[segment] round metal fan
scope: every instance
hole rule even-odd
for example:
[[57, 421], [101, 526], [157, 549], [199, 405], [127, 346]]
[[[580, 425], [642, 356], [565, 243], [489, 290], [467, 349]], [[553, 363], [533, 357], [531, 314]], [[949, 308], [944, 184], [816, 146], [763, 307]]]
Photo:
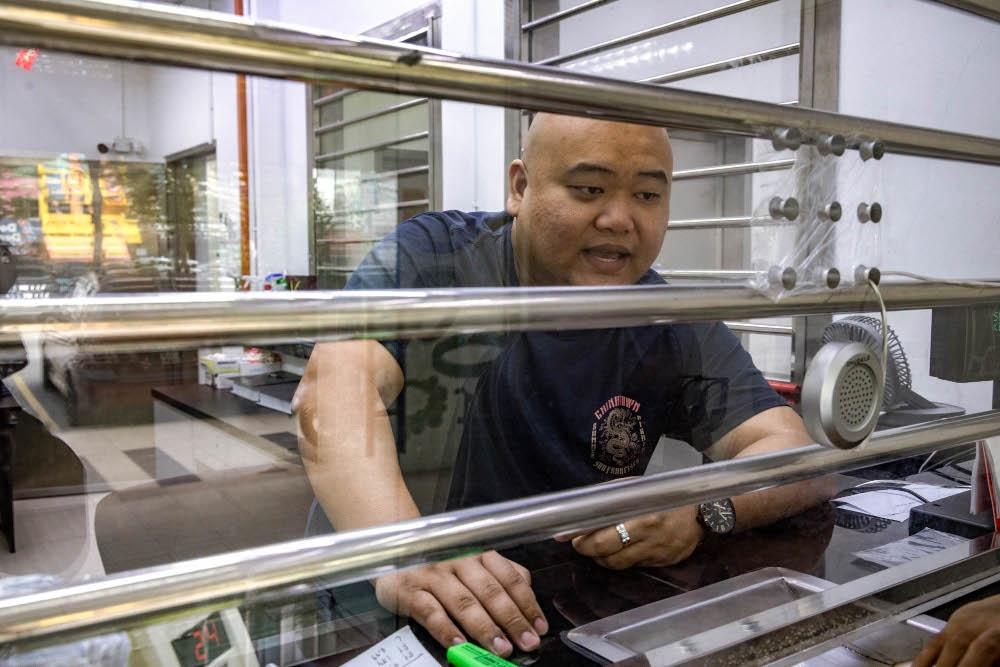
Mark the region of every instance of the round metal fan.
[[899, 339], [891, 327], [887, 327], [888, 335], [888, 360], [881, 359], [882, 351], [882, 323], [880, 319], [863, 315], [854, 315], [833, 322], [825, 327], [822, 336], [822, 343], [837, 341], [862, 343], [874, 354], [885, 367], [886, 373], [882, 408], [888, 410], [903, 402], [904, 397], [911, 387], [911, 376], [910, 367]]
[[888, 343], [888, 360], [882, 360], [882, 322], [878, 318], [862, 315], [853, 315], [831, 323], [824, 328], [821, 342], [856, 342], [864, 344], [885, 366], [886, 372], [882, 408], [885, 412], [879, 420], [878, 426], [884, 428], [920, 423], [936, 419], [964, 414], [966, 410], [957, 406], [930, 401], [911, 389], [911, 370], [899, 338], [891, 327], [887, 327]]

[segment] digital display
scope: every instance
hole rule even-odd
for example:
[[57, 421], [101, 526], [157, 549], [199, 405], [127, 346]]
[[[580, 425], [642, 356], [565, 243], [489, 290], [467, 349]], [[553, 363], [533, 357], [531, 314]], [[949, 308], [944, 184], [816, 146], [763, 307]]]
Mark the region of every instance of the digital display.
[[202, 667], [209, 664], [231, 647], [221, 615], [217, 611], [175, 639], [171, 643], [181, 667]]

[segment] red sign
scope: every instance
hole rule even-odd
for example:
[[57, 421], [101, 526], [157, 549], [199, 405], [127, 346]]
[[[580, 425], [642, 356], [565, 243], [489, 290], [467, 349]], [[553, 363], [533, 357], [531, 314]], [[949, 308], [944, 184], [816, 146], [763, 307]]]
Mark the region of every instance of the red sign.
[[28, 49], [21, 49], [18, 53], [15, 59], [15, 65], [27, 71], [30, 71], [38, 56], [38, 50], [34, 48]]

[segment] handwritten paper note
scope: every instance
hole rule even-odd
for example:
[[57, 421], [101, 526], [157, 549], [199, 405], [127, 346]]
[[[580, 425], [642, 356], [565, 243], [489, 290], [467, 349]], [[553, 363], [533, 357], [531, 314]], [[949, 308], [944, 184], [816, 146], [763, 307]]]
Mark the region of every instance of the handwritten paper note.
[[345, 664], [343, 667], [440, 667], [440, 663], [429, 653], [416, 637], [409, 627], [404, 627]]

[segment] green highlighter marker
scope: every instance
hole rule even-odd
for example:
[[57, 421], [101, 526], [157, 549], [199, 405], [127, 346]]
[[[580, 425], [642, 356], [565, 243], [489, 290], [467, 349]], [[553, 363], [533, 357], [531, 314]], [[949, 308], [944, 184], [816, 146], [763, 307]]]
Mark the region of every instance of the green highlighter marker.
[[518, 667], [512, 663], [497, 656], [474, 644], [469, 642], [449, 647], [446, 654], [448, 662], [456, 667]]

